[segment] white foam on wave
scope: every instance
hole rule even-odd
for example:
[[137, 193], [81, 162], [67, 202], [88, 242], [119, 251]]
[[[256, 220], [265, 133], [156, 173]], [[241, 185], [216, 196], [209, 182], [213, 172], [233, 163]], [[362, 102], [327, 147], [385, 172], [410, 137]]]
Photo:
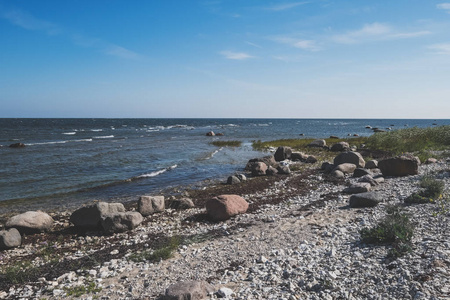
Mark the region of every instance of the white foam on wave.
[[154, 177], [171, 170], [175, 169], [177, 166], [178, 165], [175, 165], [156, 171], [149, 173], [140, 175], [135, 178], [145, 178]]
[[91, 129], [92, 132], [99, 132], [103, 131], [103, 129]]
[[24, 144], [28, 146], [38, 145], [42, 145], [59, 144], [63, 144], [73, 142], [90, 142], [93, 140], [91, 139], [79, 139], [77, 140], [56, 141], [47, 142], [29, 143]]
[[212, 152], [209, 156], [204, 159], [204, 160], [208, 160], [213, 158], [215, 154], [216, 154], [222, 150], [223, 150], [223, 147], [219, 148], [219, 149]]
[[99, 139], [103, 139], [114, 138], [114, 135], [110, 135], [106, 136], [96, 136], [92, 138]]
[[77, 133], [75, 132], [65, 132], [67, 133], [63, 133], [61, 134], [68, 135], [74, 135]]

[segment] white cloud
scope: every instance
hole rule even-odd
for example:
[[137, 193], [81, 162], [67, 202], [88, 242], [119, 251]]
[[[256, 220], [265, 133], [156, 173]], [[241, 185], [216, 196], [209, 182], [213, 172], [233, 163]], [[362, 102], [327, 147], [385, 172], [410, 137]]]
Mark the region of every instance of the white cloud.
[[254, 57], [246, 53], [242, 52], [223, 51], [222, 51], [219, 53], [227, 59], [236, 60], [244, 60], [249, 59]]
[[292, 2], [290, 3], [285, 3], [272, 6], [268, 7], [265, 7], [266, 10], [277, 11], [281, 11], [286, 10], [310, 3], [308, 2]]
[[257, 44], [247, 41], [245, 43], [251, 46], [262, 49], [263, 47]]
[[132, 51], [127, 49], [120, 46], [112, 44], [103, 49], [104, 53], [121, 58], [128, 59], [137, 59], [141, 57], [140, 55]]
[[62, 31], [60, 27], [54, 24], [46, 21], [40, 20], [24, 12], [17, 10], [11, 10], [13, 11], [6, 12], [2, 14], [2, 17], [7, 20], [11, 23], [15, 25], [28, 30], [39, 31], [43, 31], [50, 35], [60, 34]]
[[274, 37], [269, 39], [280, 43], [287, 44], [293, 47], [308, 51], [313, 51], [311, 52], [320, 51], [321, 47], [317, 45], [316, 41], [312, 40], [307, 40], [297, 39], [289, 37]]
[[439, 3], [441, 4], [437, 4], [437, 8], [443, 10], [448, 11], [446, 12], [450, 13], [450, 3]]
[[450, 55], [450, 43], [444, 43], [440, 44], [434, 44], [427, 47], [432, 50], [437, 54], [439, 54]]
[[376, 22], [371, 24], [365, 24], [361, 29], [347, 32], [348, 33], [333, 36], [332, 40], [338, 43], [347, 44], [353, 44], [370, 41], [389, 40], [413, 38], [431, 34], [431, 32], [424, 30], [409, 32], [399, 32], [395, 30], [390, 26], [386, 24]]

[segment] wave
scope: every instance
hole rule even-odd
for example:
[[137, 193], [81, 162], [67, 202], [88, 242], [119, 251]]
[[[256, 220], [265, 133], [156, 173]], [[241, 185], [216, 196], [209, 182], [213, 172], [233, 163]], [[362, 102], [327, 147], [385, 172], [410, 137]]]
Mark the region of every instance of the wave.
[[114, 138], [114, 135], [110, 135], [108, 136], [95, 136], [92, 138], [97, 139], [101, 139]]
[[148, 178], [157, 176], [161, 174], [174, 169], [177, 168], [177, 165], [173, 165], [173, 166], [156, 171], [149, 173], [140, 175], [133, 178], [132, 179]]
[[67, 133], [63, 133], [61, 134], [68, 135], [74, 135], [77, 133], [75, 132], [65, 132]]
[[223, 147], [220, 148], [212, 152], [205, 158], [202, 160], [207, 160], [212, 159], [215, 155], [216, 154], [222, 150], [223, 150]]
[[96, 132], [100, 132], [104, 130], [102, 129], [92, 129], [89, 131]]
[[80, 139], [78, 140], [57, 141], [46, 142], [30, 143], [26, 143], [25, 145], [29, 146], [38, 145], [42, 145], [59, 144], [63, 144], [73, 142], [90, 142], [93, 140], [91, 139]]

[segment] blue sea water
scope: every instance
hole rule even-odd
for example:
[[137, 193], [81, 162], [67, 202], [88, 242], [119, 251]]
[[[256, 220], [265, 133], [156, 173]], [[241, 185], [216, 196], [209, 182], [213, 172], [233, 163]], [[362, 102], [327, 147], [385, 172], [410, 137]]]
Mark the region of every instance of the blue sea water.
[[[31, 209], [70, 208], [93, 200], [112, 201], [126, 201], [133, 200], [144, 194], [156, 194], [171, 187], [193, 185], [208, 180], [225, 180], [228, 175], [243, 169], [248, 159], [264, 155], [251, 148], [251, 141], [309, 137], [325, 138], [331, 135], [342, 137], [355, 134], [366, 136], [373, 133], [364, 126], [384, 128], [424, 127], [450, 124], [450, 120], [324, 119], [0, 119], [0, 212]], [[218, 148], [209, 143], [215, 140], [241, 140], [243, 146], [235, 148]], [[207, 137], [206, 133], [212, 130], [225, 136]], [[7, 146], [21, 142], [27, 147], [15, 149]]]

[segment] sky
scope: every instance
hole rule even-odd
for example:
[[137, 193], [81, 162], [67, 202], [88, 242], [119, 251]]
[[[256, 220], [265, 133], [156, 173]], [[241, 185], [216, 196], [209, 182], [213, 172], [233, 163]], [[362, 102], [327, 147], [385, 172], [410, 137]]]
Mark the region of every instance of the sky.
[[238, 0], [133, 0], [0, 0], [0, 118], [18, 117], [41, 118], [50, 117], [113, 118], [413, 118], [450, 119], [450, 2], [427, 0], [318, 0], [292, 1]]

